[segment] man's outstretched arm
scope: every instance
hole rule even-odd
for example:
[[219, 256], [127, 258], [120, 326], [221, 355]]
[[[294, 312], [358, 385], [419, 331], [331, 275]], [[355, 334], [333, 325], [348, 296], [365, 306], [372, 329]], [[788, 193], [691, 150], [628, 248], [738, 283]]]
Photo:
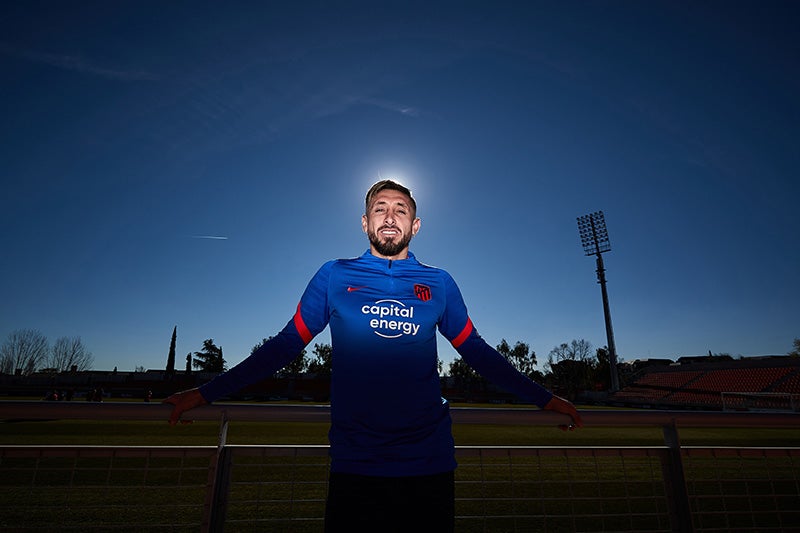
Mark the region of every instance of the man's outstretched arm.
[[162, 403], [168, 403], [174, 405], [169, 421], [170, 425], [174, 425], [178, 423], [182, 413], [199, 406], [208, 403], [197, 388], [193, 388], [185, 391], [175, 393], [165, 399]]
[[480, 337], [471, 322], [467, 319], [467, 325], [464, 329], [464, 333], [451, 342], [463, 359], [484, 377], [510, 392], [527, 401], [531, 401], [543, 409], [557, 412], [569, 416], [573, 422], [558, 426], [564, 430], [572, 430], [583, 425], [581, 417], [572, 403], [556, 395], [517, 370], [513, 365]]
[[296, 314], [278, 334], [265, 342], [249, 356], [232, 368], [199, 387], [175, 393], [162, 402], [175, 405], [169, 420], [171, 425], [177, 424], [182, 413], [196, 407], [209, 403], [268, 377], [298, 356], [313, 336], [308, 330], [300, 314], [299, 305]]

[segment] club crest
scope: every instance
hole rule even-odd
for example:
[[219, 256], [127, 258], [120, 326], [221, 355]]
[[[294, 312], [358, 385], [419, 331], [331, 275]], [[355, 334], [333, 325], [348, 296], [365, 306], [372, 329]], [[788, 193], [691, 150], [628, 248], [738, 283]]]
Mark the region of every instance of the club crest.
[[430, 287], [420, 284], [414, 284], [414, 292], [417, 298], [423, 301], [429, 301], [432, 296]]

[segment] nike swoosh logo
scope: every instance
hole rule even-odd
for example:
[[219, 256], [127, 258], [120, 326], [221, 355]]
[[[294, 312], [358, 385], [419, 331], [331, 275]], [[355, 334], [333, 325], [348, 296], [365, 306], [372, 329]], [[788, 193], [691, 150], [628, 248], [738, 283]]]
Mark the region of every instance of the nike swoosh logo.
[[365, 287], [356, 287], [348, 286], [347, 288], [347, 292], [352, 292], [357, 291]]

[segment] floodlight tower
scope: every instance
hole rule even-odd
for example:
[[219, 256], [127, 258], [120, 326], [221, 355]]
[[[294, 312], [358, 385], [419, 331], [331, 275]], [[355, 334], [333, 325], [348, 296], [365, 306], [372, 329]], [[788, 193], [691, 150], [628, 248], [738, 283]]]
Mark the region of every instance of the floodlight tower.
[[582, 245], [586, 256], [596, 255], [597, 273], [598, 282], [601, 286], [607, 341], [608, 347], [611, 378], [611, 389], [614, 393], [619, 390], [619, 383], [617, 367], [617, 357], [611, 320], [606, 284], [604, 263], [601, 255], [611, 249], [603, 211], [598, 211], [577, 218], [578, 227]]

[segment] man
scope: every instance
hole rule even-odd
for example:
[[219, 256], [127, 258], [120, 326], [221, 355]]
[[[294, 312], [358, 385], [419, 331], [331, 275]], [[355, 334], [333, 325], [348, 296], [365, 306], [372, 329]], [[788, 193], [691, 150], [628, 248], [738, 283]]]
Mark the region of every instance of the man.
[[449, 340], [464, 360], [492, 382], [541, 407], [568, 415], [572, 420], [569, 429], [583, 425], [574, 405], [556, 396], [522, 374], [479, 336], [471, 321], [457, 285], [446, 271], [419, 263], [409, 249], [410, 240], [421, 229], [415, 201], [407, 188], [388, 179], [374, 184], [366, 196], [362, 228], [369, 238], [370, 249], [358, 258], [330, 261], [322, 266], [309, 283], [292, 318], [283, 330], [237, 366], [197, 389], [176, 393], [164, 401], [175, 405], [169, 423], [176, 424], [182, 412], [231, 393], [268, 376], [292, 361], [311, 340], [329, 324], [332, 342], [331, 425], [329, 433], [331, 466], [326, 514], [326, 531], [407, 531], [420, 527], [432, 531], [454, 531], [454, 447], [448, 403], [441, 396], [437, 368], [436, 329]]

